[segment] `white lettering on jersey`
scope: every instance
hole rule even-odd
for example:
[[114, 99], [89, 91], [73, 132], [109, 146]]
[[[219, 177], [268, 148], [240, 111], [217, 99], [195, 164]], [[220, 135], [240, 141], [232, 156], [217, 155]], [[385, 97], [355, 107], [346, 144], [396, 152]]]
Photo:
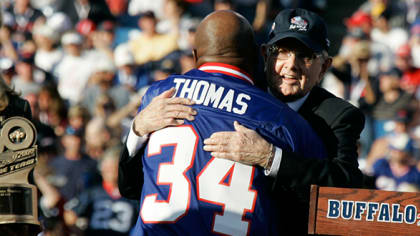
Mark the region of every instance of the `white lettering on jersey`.
[[221, 98], [224, 91], [224, 89], [223, 87], [219, 87], [216, 91], [216, 85], [212, 83], [211, 85], [210, 83], [210, 87], [207, 94], [204, 102], [203, 105], [208, 106], [211, 101], [213, 108], [217, 108]]
[[221, 86], [217, 86], [216, 84], [205, 81], [194, 80], [181, 78], [174, 78], [175, 87], [179, 93], [179, 97], [188, 98], [194, 100], [197, 104], [201, 104], [205, 106], [211, 106], [211, 107], [241, 115], [247, 111], [248, 106], [247, 101], [251, 101], [251, 96], [247, 94], [243, 93], [239, 93], [233, 89], [229, 89], [227, 93], [224, 94], [225, 88]]
[[194, 89], [193, 99], [196, 103], [197, 104], [202, 104], [206, 96], [207, 92], [209, 88], [209, 83], [205, 81], [199, 81], [196, 86], [195, 91]]
[[251, 97], [247, 94], [241, 93], [237, 96], [236, 103], [242, 107], [239, 109], [235, 107], [234, 109], [233, 107], [233, 112], [237, 114], [244, 114], [246, 111], [248, 107], [248, 104], [242, 100], [244, 99], [249, 100], [247, 101], [251, 100]]

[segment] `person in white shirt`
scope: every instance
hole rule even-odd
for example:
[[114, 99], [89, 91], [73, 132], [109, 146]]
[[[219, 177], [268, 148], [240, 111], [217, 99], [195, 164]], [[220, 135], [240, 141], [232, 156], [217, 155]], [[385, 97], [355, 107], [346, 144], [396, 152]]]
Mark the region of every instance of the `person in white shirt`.
[[83, 91], [87, 84], [90, 76], [94, 67], [94, 63], [83, 53], [82, 46], [83, 40], [82, 36], [75, 32], [70, 32], [65, 34], [64, 34], [61, 41], [66, 53], [61, 62], [57, 66], [54, 73], [57, 78], [58, 82], [58, 91], [62, 98], [68, 100], [72, 104], [76, 104], [81, 100]]

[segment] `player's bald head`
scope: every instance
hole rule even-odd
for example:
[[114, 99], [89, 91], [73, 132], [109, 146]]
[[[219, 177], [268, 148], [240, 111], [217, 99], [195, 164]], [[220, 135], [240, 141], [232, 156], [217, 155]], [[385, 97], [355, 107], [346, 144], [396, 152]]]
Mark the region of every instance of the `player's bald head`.
[[232, 11], [216, 11], [204, 18], [197, 28], [195, 39], [196, 50], [195, 51], [198, 66], [207, 62], [218, 62], [232, 64], [248, 71], [250, 66], [254, 66], [257, 56], [257, 47], [254, 38], [252, 27], [244, 17]]

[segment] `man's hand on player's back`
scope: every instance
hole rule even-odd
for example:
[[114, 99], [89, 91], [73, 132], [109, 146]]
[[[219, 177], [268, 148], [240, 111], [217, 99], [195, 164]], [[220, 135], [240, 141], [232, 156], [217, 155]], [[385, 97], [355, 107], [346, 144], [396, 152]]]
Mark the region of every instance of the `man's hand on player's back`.
[[175, 88], [171, 88], [153, 99], [147, 107], [138, 114], [136, 116], [134, 120], [134, 131], [138, 136], [142, 136], [147, 135], [154, 131], [159, 130], [166, 127], [180, 125], [184, 123], [184, 118], [190, 121], [194, 120], [194, 115], [198, 114], [194, 109], [189, 106], [195, 104], [192, 100], [184, 98], [172, 97], [175, 93], [176, 89]]

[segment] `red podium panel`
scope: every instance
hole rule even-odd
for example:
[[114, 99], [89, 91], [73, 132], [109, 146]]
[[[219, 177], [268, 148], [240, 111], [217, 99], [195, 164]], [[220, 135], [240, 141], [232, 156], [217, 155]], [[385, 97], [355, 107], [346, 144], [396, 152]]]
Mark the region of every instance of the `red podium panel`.
[[334, 235], [354, 235], [379, 236], [390, 235], [394, 236], [399, 235], [420, 235], [420, 193], [414, 193], [374, 190], [368, 189], [339, 188], [329, 187], [321, 187], [314, 185], [311, 188], [311, 194], [308, 233], [311, 234]]

